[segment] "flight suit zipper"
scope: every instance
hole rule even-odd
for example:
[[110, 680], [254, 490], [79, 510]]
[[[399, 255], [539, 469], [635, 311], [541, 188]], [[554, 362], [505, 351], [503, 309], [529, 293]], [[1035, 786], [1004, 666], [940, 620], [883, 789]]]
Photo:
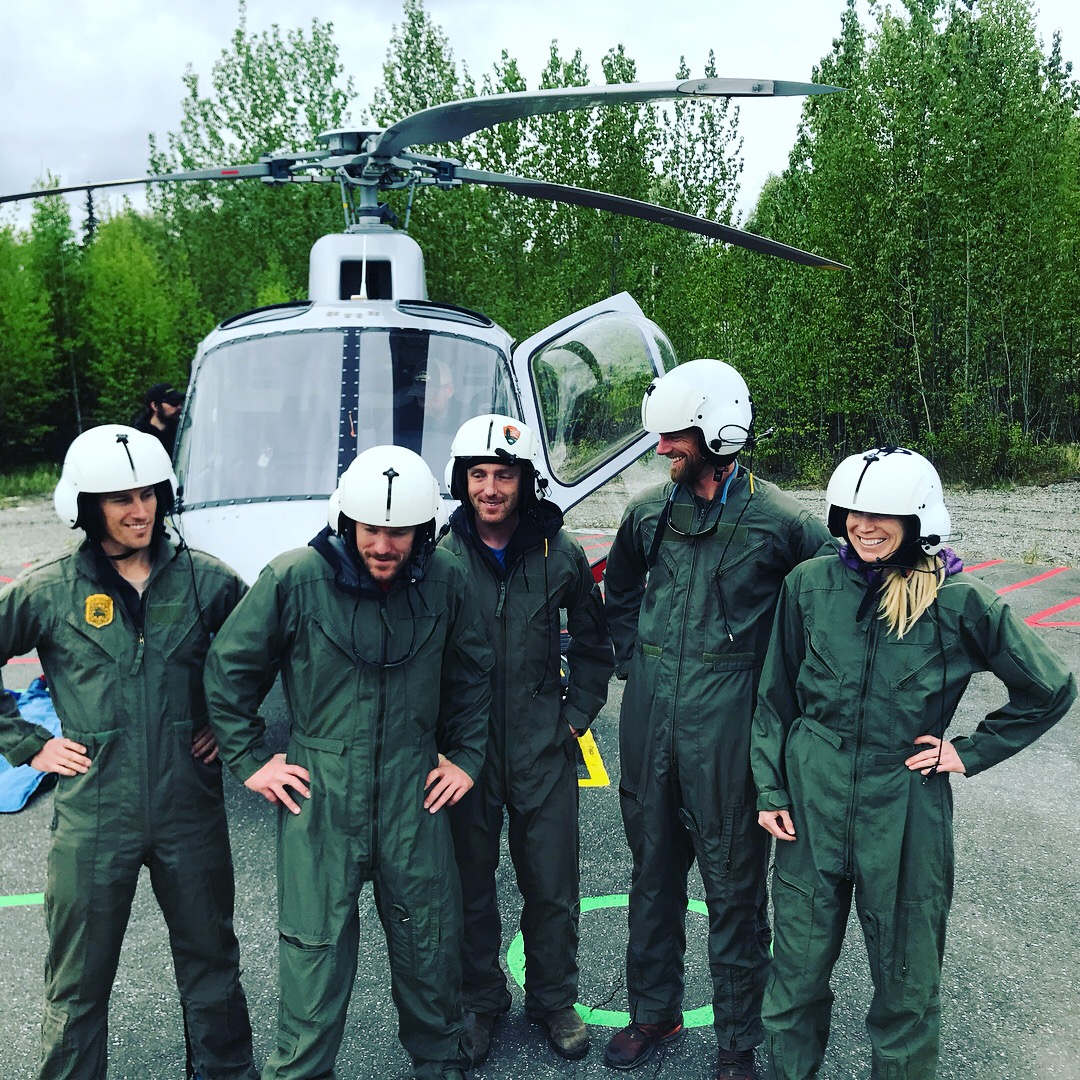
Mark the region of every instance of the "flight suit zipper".
[[[677, 718], [679, 714], [679, 689], [682, 684], [682, 669], [687, 650], [681, 646], [677, 651], [677, 657], [675, 687], [671, 709], [670, 740], [670, 756], [673, 775], [677, 775], [678, 761], [677, 738]], [[685, 645], [687, 632], [688, 612], [696, 567], [699, 541], [692, 541], [691, 558], [686, 585], [683, 591], [683, 605], [680, 618], [680, 627], [679, 642]], [[706, 518], [710, 503], [700, 510], [701, 522]]]
[[[380, 861], [381, 855], [379, 847], [379, 822], [381, 810], [380, 800], [382, 761], [385, 726], [387, 669], [381, 665], [378, 669], [378, 688], [373, 766], [373, 776], [370, 819], [371, 826], [370, 870], [373, 874]], [[380, 613], [380, 635], [381, 647], [380, 664], [385, 664], [388, 653], [388, 628], [386, 622], [386, 601], [383, 601]]]
[[850, 794], [847, 813], [845, 850], [844, 857], [844, 875], [847, 880], [854, 880], [854, 853], [855, 810], [858, 796], [859, 766], [861, 752], [865, 707], [876, 651], [878, 629], [876, 621], [867, 628], [867, 643], [859, 695], [859, 707], [857, 711], [854, 750], [851, 767]]

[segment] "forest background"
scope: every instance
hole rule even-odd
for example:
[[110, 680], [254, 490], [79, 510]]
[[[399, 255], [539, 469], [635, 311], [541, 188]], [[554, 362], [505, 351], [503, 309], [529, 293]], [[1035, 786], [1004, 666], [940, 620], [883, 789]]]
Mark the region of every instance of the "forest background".
[[[838, 0], [838, 35], [812, 76], [847, 92], [807, 99], [786, 170], [768, 181], [743, 227], [848, 264], [851, 272], [815, 271], [623, 217], [535, 202], [480, 187], [420, 194], [411, 209], [410, 230], [426, 254], [430, 298], [481, 310], [520, 339], [575, 309], [626, 289], [670, 336], [680, 360], [706, 355], [728, 360], [745, 375], [775, 436], [759, 448], [758, 460], [773, 476], [818, 483], [838, 458], [872, 444], [909, 443], [935, 460], [947, 481], [976, 484], [1055, 477], [1076, 471], [1080, 418], [1080, 92], [1057, 36], [1045, 51], [1036, 34], [1031, 0], [905, 0], [894, 10], [875, 2], [861, 21], [853, 0]], [[184, 386], [197, 343], [219, 320], [244, 310], [305, 295], [308, 249], [318, 236], [341, 229], [339, 201], [320, 186], [237, 183], [154, 186], [144, 213], [125, 207], [99, 220], [92, 201], [78, 222], [62, 197], [36, 199], [29, 229], [0, 224], [0, 458], [5, 466], [57, 462], [74, 433], [97, 422], [128, 421], [143, 389], [156, 380]], [[608, 191], [734, 224], [742, 163], [738, 105], [687, 103], [658, 108], [611, 108], [507, 123], [440, 150], [480, 168]], [[249, 34], [242, 2], [234, 34], [205, 83], [188, 69], [180, 130], [149, 146], [150, 173], [247, 161], [282, 147], [313, 149], [317, 132], [343, 127], [356, 94], [340, 59], [331, 22]], [[614, 43], [597, 73], [554, 43], [537, 88], [527, 86], [514, 58], [504, 51], [478, 79], [456, 63], [450, 41], [418, 0], [405, 0], [372, 101], [352, 126], [383, 123], [461, 96], [635, 79], [635, 60]], [[403, 218], [406, 195], [388, 199]]]

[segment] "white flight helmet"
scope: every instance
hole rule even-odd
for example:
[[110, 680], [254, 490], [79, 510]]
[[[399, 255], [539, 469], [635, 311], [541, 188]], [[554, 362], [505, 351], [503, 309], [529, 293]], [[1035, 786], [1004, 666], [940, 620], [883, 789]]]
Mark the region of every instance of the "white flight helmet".
[[932, 555], [938, 553], [951, 530], [951, 519], [944, 502], [940, 477], [931, 462], [917, 452], [901, 447], [882, 447], [848, 457], [837, 466], [829, 481], [826, 494], [828, 527], [834, 536], [846, 540], [846, 517], [849, 510], [899, 517], [915, 517], [918, 527], [918, 541], [923, 552]]
[[73, 529], [79, 522], [79, 495], [122, 491], [169, 482], [171, 497], [175, 498], [177, 483], [168, 453], [156, 436], [126, 426], [112, 424], [92, 428], [76, 437], [66, 452], [61, 475], [54, 493], [54, 506], [61, 521]]
[[452, 497], [463, 503], [467, 502], [466, 462], [473, 459], [503, 461], [509, 464], [520, 464], [526, 467], [525, 482], [535, 488], [536, 498], [542, 498], [547, 490], [547, 480], [539, 474], [540, 447], [537, 437], [531, 429], [516, 418], [502, 414], [485, 414], [469, 419], [459, 428], [451, 445], [450, 456], [445, 473], [445, 483]]
[[719, 458], [729, 458], [741, 451], [750, 437], [753, 415], [750, 393], [742, 376], [727, 363], [713, 359], [696, 359], [679, 365], [653, 380], [644, 395], [641, 412], [643, 428], [652, 433], [668, 434], [690, 428], [700, 429], [710, 453]]
[[342, 475], [336, 491], [330, 498], [328, 516], [332, 528], [338, 529], [338, 514], [334, 513], [335, 503], [338, 512], [355, 521], [378, 527], [404, 528], [433, 522], [439, 511], [441, 499], [437, 482], [423, 459], [410, 449], [393, 445], [380, 445], [361, 452]]

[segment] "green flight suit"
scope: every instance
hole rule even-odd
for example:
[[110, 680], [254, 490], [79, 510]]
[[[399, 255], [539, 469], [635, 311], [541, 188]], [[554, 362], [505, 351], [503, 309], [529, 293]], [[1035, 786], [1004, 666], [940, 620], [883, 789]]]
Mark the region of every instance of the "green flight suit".
[[[161, 541], [141, 601], [95, 546], [85, 541], [80, 549], [27, 573], [0, 591], [0, 663], [36, 648], [66, 737], [84, 745], [92, 763], [86, 774], [57, 779], [44, 912], [49, 939], [40, 1080], [99, 1080], [106, 1074], [108, 1002], [140, 869], [145, 865], [169, 930], [191, 1061], [206, 1080], [256, 1077], [246, 1001], [239, 979], [239, 948], [233, 929], [234, 881], [219, 762], [208, 765], [191, 756], [193, 734], [208, 722], [201, 674], [210, 639], [243, 594], [244, 583], [224, 564], [201, 552], [177, 549]], [[14, 766], [30, 761], [52, 736], [48, 731], [20, 720], [10, 696], [0, 691], [0, 749]]]
[[[739, 468], [724, 492], [708, 504], [672, 482], [641, 493], [630, 502], [609, 555], [606, 577], [606, 606], [619, 675], [628, 677], [620, 717], [621, 808], [633, 859], [627, 956], [627, 981], [632, 1019], [645, 1024], [673, 1019], [682, 1009], [688, 871], [697, 858], [709, 913], [709, 948], [715, 1029], [721, 1050], [746, 1050], [761, 1042], [760, 1005], [767, 967], [770, 936], [766, 908], [768, 838], [758, 826], [749, 763], [749, 743], [755, 692], [777, 597], [787, 572], [832, 541], [824, 525], [782, 492]], [[654, 542], [660, 520], [670, 502], [669, 521], [659, 542]]]
[[794, 570], [784, 586], [760, 686], [751, 753], [760, 810], [790, 809], [797, 839], [777, 843], [773, 881], [775, 953], [763, 1010], [773, 1078], [800, 1080], [816, 1076], [826, 1048], [833, 997], [828, 981], [841, 947], [853, 895], [865, 938], [875, 992], [867, 1021], [872, 1048], [874, 1080], [928, 1080], [936, 1076], [940, 1027], [940, 973], [953, 880], [952, 797], [948, 772], [925, 777], [904, 767], [919, 735], [943, 736], [973, 672], [992, 671], [1008, 687], [1009, 702], [985, 717], [973, 734], [952, 740], [969, 776], [1004, 760], [1040, 736], [1067, 711], [1076, 694], [1074, 678], [1057, 657], [988, 586], [965, 575], [949, 576], [933, 604], [899, 641], [878, 616], [877, 603], [857, 619], [867, 586], [860, 572], [834, 556], [815, 560]]
[[[525, 1010], [539, 1016], [576, 1003], [578, 982], [579, 856], [577, 746], [569, 728], [584, 731], [603, 706], [614, 663], [599, 590], [581, 545], [562, 530], [562, 513], [553, 503], [543, 501], [523, 516], [505, 554], [505, 569], [475, 532], [473, 511], [464, 505], [455, 512], [444, 545], [464, 562], [495, 651], [492, 710], [486, 764], [477, 785], [451, 811], [456, 854], [461, 875], [464, 913], [463, 998], [466, 1008], [489, 1015], [505, 1011], [511, 1002], [500, 961], [501, 931], [496, 882], [504, 806], [509, 817], [509, 847], [523, 901], [521, 925], [526, 957]], [[569, 686], [563, 700], [560, 673], [560, 609], [564, 610], [571, 641], [568, 652]]]
[[364, 882], [370, 881], [387, 940], [400, 1037], [420, 1076], [441, 1076], [447, 1067], [469, 1067], [460, 1000], [461, 903], [448, 816], [423, 809], [424, 782], [441, 752], [475, 779], [483, 763], [490, 699], [491, 652], [467, 589], [465, 570], [451, 553], [436, 550], [424, 564], [414, 560], [384, 593], [335, 535], [326, 529], [307, 546], [272, 559], [214, 642], [206, 672], [207, 697], [224, 759], [240, 780], [247, 780], [270, 756], [257, 706], [276, 673], [280, 670], [290, 725], [287, 759], [309, 770], [311, 794], [298, 816], [278, 808], [279, 1001], [278, 1043], [264, 1070], [264, 1080], [332, 1077], [357, 969], [358, 901]]

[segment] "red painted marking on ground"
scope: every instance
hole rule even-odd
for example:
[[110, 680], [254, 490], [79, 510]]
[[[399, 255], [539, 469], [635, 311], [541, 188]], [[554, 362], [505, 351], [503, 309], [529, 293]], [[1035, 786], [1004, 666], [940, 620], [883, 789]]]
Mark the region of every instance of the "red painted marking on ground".
[[9, 577], [0, 575], [0, 582], [7, 583], [12, 581], [13, 579]]
[[1065, 621], [1045, 622], [1044, 620], [1066, 609], [1080, 604], [1080, 595], [1027, 617], [1023, 620], [1029, 625], [1048, 628], [1055, 627], [1061, 627], [1080, 626], [1080, 621]]
[[993, 560], [990, 560], [970, 566], [964, 566], [964, 572], [970, 572], [976, 570], [983, 569], [992, 566], [1002, 564], [1004, 560], [997, 559]]
[[1002, 587], [996, 591], [1000, 595], [1040, 582], [1063, 572], [1069, 568], [1063, 567], [1058, 567], [1026, 580]]
[[21, 657], [9, 659], [6, 663], [10, 664], [39, 664], [40, 662], [36, 656], [30, 656], [26, 657]]
[[592, 565], [592, 571], [594, 579], [598, 584], [602, 583], [604, 573], [606, 569], [606, 558], [605, 558]]

